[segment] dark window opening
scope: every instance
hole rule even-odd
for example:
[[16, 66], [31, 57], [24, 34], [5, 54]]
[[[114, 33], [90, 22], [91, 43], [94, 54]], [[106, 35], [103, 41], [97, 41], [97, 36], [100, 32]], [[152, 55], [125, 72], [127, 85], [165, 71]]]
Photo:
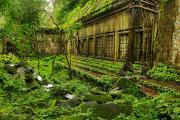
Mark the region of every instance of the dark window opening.
[[88, 46], [87, 45], [87, 39], [83, 39], [82, 42], [82, 55], [87, 55]]
[[108, 35], [106, 36], [105, 45], [105, 57], [107, 58], [114, 59], [114, 35], [110, 34], [112, 35]]
[[88, 55], [93, 56], [94, 54], [94, 39], [93, 38], [89, 38], [88, 43], [88, 47], [89, 51], [88, 49]]
[[128, 45], [129, 37], [128, 33], [124, 34], [120, 34], [119, 37], [119, 59], [126, 59], [128, 50]]
[[102, 48], [103, 50], [103, 42], [102, 37], [97, 37], [96, 40], [96, 48], [95, 46], [96, 50], [96, 54], [94, 54], [98, 57], [102, 57], [103, 52]]

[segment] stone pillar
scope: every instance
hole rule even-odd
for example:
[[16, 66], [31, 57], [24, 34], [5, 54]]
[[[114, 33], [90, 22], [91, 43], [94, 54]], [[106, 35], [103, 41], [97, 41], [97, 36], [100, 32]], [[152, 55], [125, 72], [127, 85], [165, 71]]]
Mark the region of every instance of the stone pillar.
[[172, 43], [171, 58], [171, 63], [176, 66], [180, 66], [180, 1], [178, 0], [174, 1], [177, 3], [175, 3], [176, 9], [176, 19], [174, 25], [175, 27], [173, 35]]
[[119, 49], [118, 50], [119, 46], [119, 32], [118, 34], [119, 26], [119, 22], [120, 24], [118, 17], [120, 16], [116, 15], [115, 20], [115, 24], [114, 22], [115, 26], [114, 24], [115, 28], [115, 32], [114, 36], [115, 42], [114, 43], [115, 49], [113, 50], [115, 50], [114, 54], [115, 52], [114, 59], [116, 61], [118, 61], [118, 55], [119, 51], [118, 53]]

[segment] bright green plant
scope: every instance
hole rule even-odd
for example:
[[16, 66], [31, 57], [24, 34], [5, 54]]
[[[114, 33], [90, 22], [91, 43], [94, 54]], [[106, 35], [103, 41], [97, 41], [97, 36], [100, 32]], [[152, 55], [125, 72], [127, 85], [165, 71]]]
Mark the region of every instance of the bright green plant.
[[171, 67], [168, 66], [164, 64], [159, 64], [159, 65], [152, 68], [148, 73], [149, 76], [154, 79], [165, 81], [180, 81], [180, 77], [176, 72], [176, 70]]
[[113, 78], [109, 76], [102, 76], [100, 80], [97, 81], [102, 84], [105, 89], [108, 89], [112, 87], [114, 82]]

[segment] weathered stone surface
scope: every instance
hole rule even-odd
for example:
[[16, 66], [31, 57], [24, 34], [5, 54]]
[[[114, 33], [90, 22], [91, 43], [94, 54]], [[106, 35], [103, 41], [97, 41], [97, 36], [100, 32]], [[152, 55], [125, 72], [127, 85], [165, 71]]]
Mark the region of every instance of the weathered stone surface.
[[60, 98], [58, 97], [66, 99], [65, 96], [65, 95], [73, 93], [69, 90], [64, 88], [60, 88], [56, 86], [53, 88], [52, 87], [51, 93], [53, 97], [57, 97]]
[[112, 96], [113, 99], [118, 98], [118, 99], [121, 98], [122, 94], [122, 91], [120, 90], [112, 90], [108, 93]]
[[97, 95], [105, 95], [106, 93], [101, 91], [97, 88], [93, 88], [91, 91], [92, 94]]
[[129, 85], [134, 85], [136, 84], [129, 79], [130, 78], [122, 77], [124, 78], [120, 78], [116, 83], [117, 86], [121, 89], [125, 89], [129, 87]]
[[89, 101], [87, 102], [83, 102], [80, 106], [82, 112], [87, 112], [88, 109], [96, 106], [97, 105], [97, 101]]
[[118, 103], [120, 104], [111, 103], [99, 104], [95, 101], [88, 101], [90, 102], [83, 103], [80, 105], [82, 113], [83, 112], [87, 112], [88, 109], [93, 108], [94, 108], [94, 112], [97, 117], [99, 117], [104, 118], [110, 120], [114, 118], [120, 114], [121, 113], [126, 115], [130, 115], [133, 111], [132, 106], [132, 104], [128, 102], [126, 103]]
[[180, 1], [178, 0], [176, 0], [175, 7], [176, 11], [175, 12], [177, 13], [173, 13], [176, 15], [176, 19], [174, 25], [174, 30], [172, 42], [172, 48], [170, 53], [171, 57], [171, 63], [177, 66], [180, 66]]
[[79, 106], [81, 104], [81, 100], [77, 98], [73, 98], [75, 99], [65, 100], [60, 100], [56, 102], [56, 105], [64, 107], [72, 107]]
[[26, 78], [25, 77], [26, 72], [26, 68], [22, 67], [18, 67], [20, 68], [17, 68], [15, 77], [20, 77], [22, 79]]
[[12, 64], [6, 64], [5, 63], [4, 68], [9, 74], [15, 74], [16, 72], [16, 66]]
[[131, 94], [137, 97], [143, 96], [142, 92], [140, 91], [140, 87], [134, 82], [133, 81], [123, 77], [124, 78], [121, 78], [117, 81], [116, 86], [118, 86], [120, 90], [122, 90], [123, 93], [126, 93]]
[[110, 120], [114, 118], [120, 114], [121, 113], [127, 115], [129, 115], [133, 112], [131, 103], [123, 103], [119, 104], [111, 103], [108, 103], [104, 104], [97, 104], [95, 107], [95, 114], [96, 116]]
[[24, 62], [20, 62], [15, 65], [17, 67], [15, 68], [24, 67], [26, 66]]
[[113, 98], [111, 96], [107, 95], [92, 95], [88, 94], [90, 95], [85, 95], [85, 97], [81, 100], [86, 101], [96, 101], [100, 103], [105, 103], [113, 100]]

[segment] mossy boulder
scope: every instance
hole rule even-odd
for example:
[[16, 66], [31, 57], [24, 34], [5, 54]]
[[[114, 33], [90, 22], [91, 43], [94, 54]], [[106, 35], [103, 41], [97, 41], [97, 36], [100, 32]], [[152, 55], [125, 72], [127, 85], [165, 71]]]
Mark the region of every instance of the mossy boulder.
[[15, 65], [16, 64], [6, 64], [5, 63], [4, 68], [9, 74], [15, 74], [16, 73], [16, 69], [17, 69]]
[[122, 90], [123, 93], [126, 93], [131, 94], [137, 97], [139, 97], [143, 95], [141, 91], [140, 92], [140, 87], [134, 82], [132, 81], [135, 79], [132, 78], [130, 79], [126, 77], [122, 77], [124, 78], [121, 78], [117, 81], [116, 86], [118, 86], [120, 90]]
[[56, 103], [56, 105], [63, 107], [75, 107], [80, 105], [81, 104], [81, 100], [77, 98], [73, 98], [75, 99], [63, 100], [58, 100]]
[[75, 99], [71, 99], [67, 100], [67, 104], [68, 104], [72, 107], [79, 106], [81, 104], [81, 100], [77, 98], [73, 98]]
[[81, 112], [87, 112], [88, 109], [91, 108], [95, 107], [97, 105], [97, 101], [87, 101], [89, 102], [85, 102], [81, 103], [80, 108], [81, 108]]
[[112, 101], [114, 99], [109, 95], [99, 95], [87, 94], [87, 96], [86, 94], [82, 100], [85, 101], [97, 101], [99, 103], [104, 103]]
[[23, 62], [20, 62], [16, 63], [15, 67], [16, 65], [16, 68], [22, 67], [26, 67], [26, 64]]
[[121, 113], [127, 115], [129, 115], [133, 112], [132, 105], [131, 103], [123, 103], [119, 104], [111, 103], [106, 103], [104, 104], [98, 104], [95, 106], [95, 110], [94, 112], [97, 117], [99, 117], [110, 120], [114, 118], [120, 114]]
[[65, 95], [70, 94], [71, 94], [73, 93], [69, 90], [63, 87], [56, 86], [52, 88], [51, 93], [53, 97], [58, 98], [65, 98]]
[[97, 88], [93, 88], [90, 92], [95, 95], [106, 95], [107, 93], [102, 91]]
[[115, 98], [120, 99], [122, 96], [122, 91], [120, 90], [111, 90], [109, 93], [110, 97], [111, 95], [113, 99], [117, 99]]
[[89, 110], [87, 109], [93, 108], [94, 112], [93, 110], [95, 116], [98, 117], [99, 117], [110, 120], [116, 117], [121, 113], [126, 115], [130, 115], [133, 112], [132, 105], [130, 102], [124, 103], [114, 104], [116, 103], [111, 103], [99, 104], [95, 101], [88, 101], [90, 102], [83, 103], [80, 105], [81, 111], [82, 112], [86, 112]]

